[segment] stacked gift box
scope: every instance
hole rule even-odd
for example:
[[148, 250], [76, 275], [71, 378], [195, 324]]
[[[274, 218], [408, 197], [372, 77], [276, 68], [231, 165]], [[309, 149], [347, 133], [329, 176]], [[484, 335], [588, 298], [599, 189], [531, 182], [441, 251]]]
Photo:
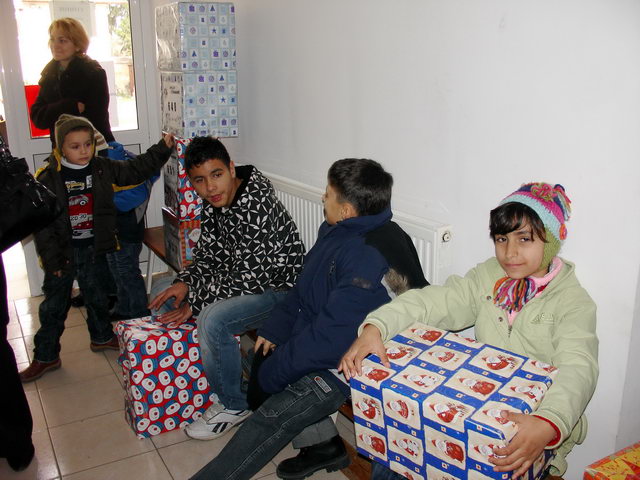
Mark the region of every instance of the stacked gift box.
[[179, 2], [156, 7], [156, 26], [158, 65], [161, 72], [162, 112], [163, 130], [184, 138], [209, 135], [217, 137], [233, 137], [238, 135], [235, 6], [230, 2]]
[[[489, 460], [493, 455], [493, 448], [505, 446], [516, 433], [516, 424], [501, 417], [502, 410], [529, 414], [536, 410], [558, 371], [550, 365], [454, 334], [416, 323], [385, 344], [391, 368], [384, 367], [375, 355], [363, 360], [363, 375], [353, 378], [351, 383], [356, 439], [360, 453], [413, 480], [466, 480], [510, 479], [512, 472], [495, 472]], [[545, 450], [523, 478], [533, 480], [541, 478], [553, 455], [553, 451]]]
[[185, 426], [198, 418], [214, 402], [200, 359], [200, 351], [197, 340], [197, 328], [193, 320], [171, 328], [153, 321], [151, 317], [117, 322], [115, 329], [120, 345], [120, 353], [119, 362], [122, 367], [125, 393], [125, 417], [138, 437], [145, 438]]

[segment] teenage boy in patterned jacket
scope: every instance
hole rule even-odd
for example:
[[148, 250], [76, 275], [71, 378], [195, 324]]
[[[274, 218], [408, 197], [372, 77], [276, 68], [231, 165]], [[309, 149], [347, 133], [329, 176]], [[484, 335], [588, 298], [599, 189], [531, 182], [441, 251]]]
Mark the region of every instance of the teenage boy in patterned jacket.
[[153, 288], [150, 310], [160, 310], [159, 322], [178, 324], [196, 316], [205, 375], [220, 400], [207, 410], [201, 419], [189, 425], [186, 431], [190, 437], [205, 440], [216, 438], [247, 418], [249, 412], [245, 395], [241, 390], [241, 357], [235, 336], [259, 327], [274, 307], [294, 285], [302, 266], [305, 251], [295, 224], [275, 193], [270, 181], [252, 165], [235, 166], [223, 144], [219, 140], [209, 137], [195, 137], [185, 151], [185, 169], [194, 188], [203, 200], [200, 238], [194, 251], [193, 262], [174, 278], [165, 279]]

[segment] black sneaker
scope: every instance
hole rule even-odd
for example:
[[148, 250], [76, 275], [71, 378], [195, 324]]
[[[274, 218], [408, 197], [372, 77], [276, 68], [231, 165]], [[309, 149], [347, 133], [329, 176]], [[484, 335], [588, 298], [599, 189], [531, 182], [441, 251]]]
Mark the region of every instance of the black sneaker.
[[301, 448], [299, 454], [295, 457], [284, 460], [277, 467], [276, 473], [279, 478], [289, 480], [301, 480], [312, 475], [316, 472], [324, 469], [328, 472], [336, 471], [348, 467], [351, 462], [351, 460], [347, 452], [342, 439], [337, 435], [330, 440], [308, 447]]

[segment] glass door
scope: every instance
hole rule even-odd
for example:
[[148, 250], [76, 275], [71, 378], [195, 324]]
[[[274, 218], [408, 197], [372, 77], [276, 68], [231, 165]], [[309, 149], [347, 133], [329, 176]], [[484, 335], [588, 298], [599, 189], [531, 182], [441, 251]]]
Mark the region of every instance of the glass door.
[[[69, 17], [79, 20], [87, 32], [90, 41], [87, 55], [100, 63], [106, 73], [109, 87], [109, 119], [115, 139], [135, 153], [145, 150], [152, 142], [149, 132], [149, 109], [146, 86], [148, 81], [155, 82], [152, 71], [148, 80], [144, 67], [143, 22], [148, 31], [149, 25], [143, 21], [143, 4], [145, 14], [149, 6], [138, 0], [2, 0], [2, 14], [0, 18], [0, 76], [4, 113], [12, 154], [25, 157], [34, 172], [50, 154], [51, 147], [48, 132], [36, 129], [29, 119], [29, 108], [37, 96], [39, 80], [43, 69], [52, 58], [49, 42], [48, 27], [54, 19]], [[24, 248], [31, 292], [35, 295], [41, 293], [42, 273], [38, 265], [33, 242], [25, 242]], [[153, 52], [147, 56], [153, 58]]]

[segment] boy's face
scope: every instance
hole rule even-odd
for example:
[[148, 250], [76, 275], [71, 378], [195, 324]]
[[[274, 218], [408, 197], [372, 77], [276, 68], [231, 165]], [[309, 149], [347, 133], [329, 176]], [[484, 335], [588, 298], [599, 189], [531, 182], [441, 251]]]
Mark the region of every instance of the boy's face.
[[233, 201], [238, 187], [240, 183], [236, 177], [235, 167], [232, 161], [228, 168], [224, 162], [218, 159], [210, 159], [197, 166], [192, 167], [188, 172], [189, 178], [193, 186], [200, 197], [214, 206], [218, 208], [229, 207]]
[[342, 211], [343, 203], [340, 202], [337, 191], [328, 183], [326, 187], [325, 193], [322, 198], [323, 203], [325, 220], [331, 225], [335, 225], [339, 221], [344, 220]]
[[545, 244], [540, 238], [536, 237], [530, 225], [526, 223], [517, 230], [504, 235], [496, 235], [494, 240], [496, 257], [508, 277], [515, 279], [521, 279], [529, 276], [542, 277], [547, 273], [547, 268], [541, 266], [544, 255], [544, 248]]
[[87, 165], [93, 156], [93, 140], [90, 133], [86, 130], [76, 130], [68, 133], [65, 137], [61, 150], [66, 160], [73, 164], [80, 165]]

